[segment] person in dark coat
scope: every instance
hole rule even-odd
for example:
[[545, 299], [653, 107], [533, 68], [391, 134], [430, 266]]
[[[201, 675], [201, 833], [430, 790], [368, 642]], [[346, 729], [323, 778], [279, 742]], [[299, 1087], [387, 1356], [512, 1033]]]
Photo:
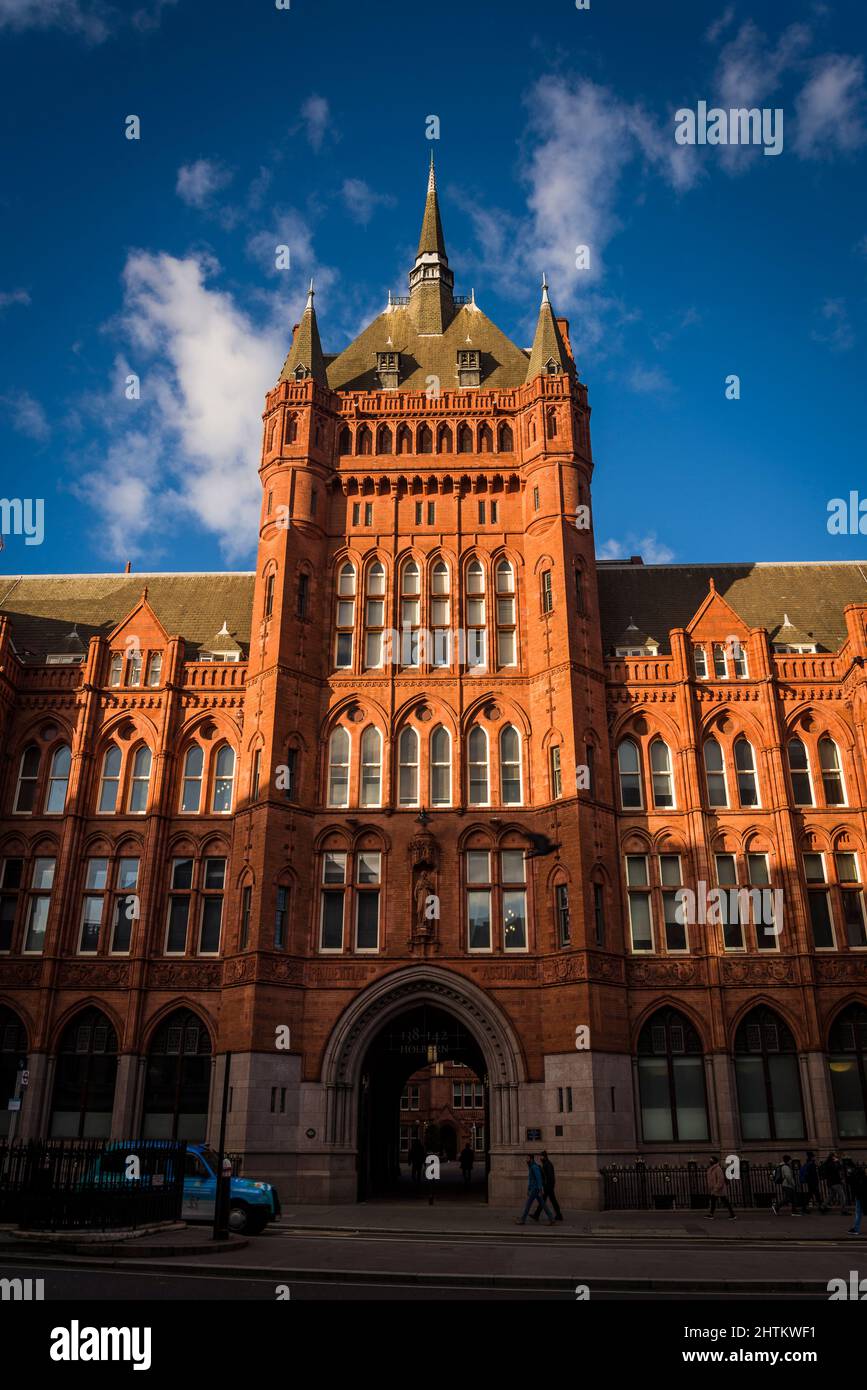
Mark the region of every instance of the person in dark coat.
[[465, 1186], [470, 1186], [472, 1178], [472, 1170], [474, 1163], [474, 1152], [469, 1142], [467, 1142], [460, 1154], [460, 1164]]
[[847, 1175], [848, 1185], [855, 1204], [855, 1217], [853, 1227], [849, 1229], [849, 1235], [860, 1236], [862, 1218], [864, 1209], [867, 1204], [867, 1172], [863, 1166], [855, 1164], [852, 1160], [847, 1160]]
[[819, 1176], [814, 1151], [810, 1150], [806, 1152], [806, 1157], [799, 1174], [800, 1182], [808, 1189], [804, 1208], [805, 1212], [812, 1202], [821, 1211], [828, 1210], [823, 1204], [821, 1198]]
[[[541, 1167], [543, 1182], [543, 1199], [549, 1203], [554, 1212], [556, 1221], [563, 1221], [563, 1216], [555, 1195], [555, 1184], [556, 1178], [554, 1166], [549, 1157], [547, 1151], [541, 1151]], [[532, 1218], [538, 1222], [544, 1204], [541, 1201]]]

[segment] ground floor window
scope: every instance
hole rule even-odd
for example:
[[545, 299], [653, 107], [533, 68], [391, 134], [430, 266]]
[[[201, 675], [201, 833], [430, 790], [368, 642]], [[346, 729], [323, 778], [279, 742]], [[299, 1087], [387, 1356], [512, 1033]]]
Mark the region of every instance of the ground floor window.
[[173, 1013], [160, 1024], [155, 1033], [148, 1053], [145, 1086], [142, 1131], [145, 1138], [179, 1139], [194, 1142], [206, 1139], [211, 1073], [211, 1043], [208, 1031], [199, 1018], [189, 1010], [180, 1010]]
[[661, 1010], [648, 1020], [640, 1034], [638, 1048], [638, 1076], [643, 1140], [647, 1142], [692, 1142], [709, 1138], [702, 1044], [696, 1031], [685, 1017], [673, 1010]]
[[855, 1004], [842, 1011], [830, 1030], [828, 1063], [835, 1108], [837, 1129], [840, 1138], [862, 1138], [867, 1136], [867, 1007]]
[[744, 1140], [786, 1140], [803, 1138], [805, 1133], [798, 1061], [794, 1038], [785, 1023], [771, 1009], [759, 1008], [750, 1012], [739, 1025], [735, 1040], [735, 1068], [741, 1131]]
[[117, 1038], [114, 1028], [102, 1012], [93, 1007], [76, 1016], [67, 1026], [61, 1038], [56, 1064], [50, 1124], [50, 1138], [107, 1138], [110, 1134], [117, 1069]]

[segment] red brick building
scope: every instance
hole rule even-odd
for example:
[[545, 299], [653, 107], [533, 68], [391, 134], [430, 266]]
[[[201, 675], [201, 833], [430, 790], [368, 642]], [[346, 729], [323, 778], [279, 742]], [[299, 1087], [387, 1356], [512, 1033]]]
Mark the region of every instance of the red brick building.
[[264, 414], [261, 518], [255, 574], [6, 576], [0, 593], [0, 1106], [5, 1107], [25, 1058], [30, 1080], [20, 1110], [0, 1112], [19, 1135], [215, 1135], [225, 1053], [232, 1053], [229, 1145], [291, 1200], [351, 1200], [381, 1185], [382, 1157], [399, 1133], [401, 1092], [433, 1046], [483, 1079], [490, 1200], [516, 1203], [525, 1183], [524, 1150], [544, 1143], [556, 1163], [562, 1200], [594, 1204], [604, 1161], [699, 1159], [717, 1149], [763, 1158], [785, 1147], [867, 1147], [867, 939], [865, 935], [867, 582], [859, 564], [651, 566], [594, 561], [588, 395], [545, 287], [532, 349], [511, 344], [474, 301], [455, 297], [432, 173], [410, 286], [340, 355], [322, 352], [312, 295]]

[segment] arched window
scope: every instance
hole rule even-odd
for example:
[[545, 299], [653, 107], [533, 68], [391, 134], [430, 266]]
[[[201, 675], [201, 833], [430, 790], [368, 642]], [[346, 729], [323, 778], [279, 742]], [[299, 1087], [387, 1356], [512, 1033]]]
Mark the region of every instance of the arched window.
[[182, 1009], [174, 1012], [159, 1025], [153, 1037], [148, 1053], [144, 1095], [142, 1133], [145, 1139], [172, 1139], [199, 1142], [206, 1139], [211, 1071], [211, 1042], [208, 1030], [191, 1010]]
[[13, 810], [20, 813], [32, 813], [35, 806], [37, 786], [41, 759], [40, 751], [37, 745], [31, 744], [23, 752], [19, 766], [19, 772]]
[[[396, 452], [399, 454], [407, 454], [411, 453], [412, 436], [409, 427], [405, 424], [401, 424], [398, 428], [396, 437], [397, 441], [397, 447]], [[431, 452], [428, 448], [427, 452]]]
[[428, 425], [423, 423], [418, 427], [416, 450], [418, 454], [428, 454], [433, 452], [433, 438], [431, 430]]
[[4, 1006], [0, 1006], [0, 1139], [4, 1139], [8, 1136], [13, 1112], [8, 1109], [8, 1102], [15, 1097], [19, 1068], [19, 1059], [26, 1059], [27, 1049], [27, 1034], [17, 1014]]
[[[284, 440], [287, 445], [295, 442], [297, 438], [297, 415], [293, 413], [287, 413], [285, 420]], [[341, 449], [341, 453], [349, 451]]]
[[365, 609], [365, 666], [369, 668], [380, 667], [383, 663], [383, 630], [385, 626], [385, 568], [381, 561], [375, 561], [367, 571]]
[[639, 754], [638, 747], [632, 739], [626, 739], [620, 743], [617, 750], [621, 805], [623, 809], [640, 809], [643, 805]]
[[656, 808], [670, 808], [674, 806], [673, 782], [670, 750], [662, 738], [655, 738], [650, 745], [650, 760], [652, 779], [653, 803]]
[[370, 428], [366, 425], [361, 425], [357, 432], [356, 439], [356, 455], [370, 455], [372, 451], [372, 438]]
[[486, 423], [482, 423], [478, 432], [478, 444], [479, 452], [485, 453], [492, 452], [493, 448], [493, 436], [490, 426]]
[[187, 751], [184, 764], [181, 804], [181, 811], [188, 813], [198, 813], [201, 805], [201, 795], [204, 761], [204, 753], [202, 747], [198, 744], [193, 744]]
[[117, 1066], [117, 1037], [114, 1029], [104, 1014], [95, 1007], [81, 1012], [67, 1025], [60, 1042], [56, 1064], [49, 1134], [51, 1138], [109, 1138], [111, 1127]]
[[724, 761], [722, 749], [718, 741], [711, 737], [706, 740], [704, 746], [704, 757], [708, 803], [711, 808], [728, 807], [728, 797]]
[[503, 558], [497, 563], [495, 574], [497, 631], [497, 658], [499, 666], [508, 666], [515, 665], [517, 660], [516, 635], [515, 583], [513, 567], [507, 559]]
[[645, 1024], [639, 1037], [637, 1058], [643, 1141], [648, 1142], [695, 1142], [709, 1139], [703, 1057], [701, 1040], [690, 1022], [675, 1010], [666, 1009], [656, 1012]]
[[473, 439], [471, 430], [467, 424], [463, 423], [459, 425], [457, 434], [458, 452], [463, 453], [469, 453], [473, 451]]
[[746, 738], [742, 736], [735, 741], [734, 751], [739, 803], [743, 807], [757, 806], [759, 801], [753, 748]]
[[521, 752], [520, 737], [517, 729], [510, 725], [503, 728], [500, 735], [500, 787], [502, 804], [521, 804], [522, 799], [521, 788]]
[[46, 813], [61, 813], [65, 808], [71, 764], [71, 750], [67, 745], [62, 745], [54, 751], [50, 766], [48, 788], [45, 806]]
[[121, 762], [121, 752], [118, 746], [112, 743], [106, 751], [103, 761], [98, 807], [98, 811], [102, 813], [113, 813], [116, 809], [120, 782]]
[[233, 748], [224, 743], [218, 750], [216, 757], [212, 809], [215, 813], [228, 813], [232, 810], [235, 767], [235, 753]]
[[829, 736], [825, 735], [818, 740], [819, 758], [824, 792], [826, 804], [830, 806], [845, 805], [846, 802], [839, 751], [834, 741]]
[[437, 453], [452, 453], [452, 433], [449, 427], [444, 424], [440, 424], [437, 434]]
[[438, 726], [432, 733], [430, 743], [430, 798], [432, 806], [446, 806], [451, 804], [451, 741], [449, 733], [443, 726]]
[[338, 441], [338, 453], [342, 456], [351, 454], [351, 433], [348, 426], [343, 426], [339, 432]]
[[148, 794], [152, 763], [151, 749], [142, 744], [137, 750], [134, 756], [130, 781], [128, 803], [128, 810], [130, 814], [143, 814], [147, 811]]
[[555, 409], [549, 408], [546, 412], [546, 429], [548, 437], [552, 439], [557, 437], [558, 428], [557, 425], [557, 414]]
[[348, 805], [350, 750], [350, 741], [348, 731], [342, 727], [338, 727], [332, 733], [329, 746], [328, 806], [344, 807]]
[[813, 795], [807, 750], [802, 740], [796, 736], [788, 741], [788, 764], [794, 801], [796, 805], [813, 806]]
[[364, 731], [361, 741], [361, 806], [379, 806], [381, 802], [381, 782], [382, 740], [380, 731], [371, 725]]
[[503, 422], [498, 429], [498, 452], [512, 452], [514, 447], [512, 429], [507, 423]]
[[474, 727], [468, 736], [469, 805], [488, 805], [489, 797], [488, 742], [485, 731], [479, 727]]
[[742, 1140], [785, 1140], [803, 1138], [805, 1134], [797, 1053], [794, 1038], [785, 1023], [770, 1009], [761, 1007], [751, 1011], [739, 1025], [735, 1040], [735, 1065]]
[[852, 1004], [838, 1016], [830, 1030], [828, 1062], [836, 1115], [837, 1132], [840, 1138], [867, 1138], [867, 1008], [859, 1004]]
[[447, 667], [451, 665], [450, 590], [450, 577], [448, 565], [441, 560], [435, 563], [431, 572], [430, 622], [433, 636], [433, 646], [432, 663], [435, 667]]
[[381, 425], [377, 432], [377, 443], [376, 450], [377, 454], [392, 454], [392, 432], [388, 426]]
[[338, 575], [336, 625], [335, 664], [336, 668], [348, 668], [352, 666], [353, 654], [355, 611], [356, 571], [352, 563], [346, 563], [342, 567]]
[[407, 726], [402, 730], [399, 740], [399, 784], [398, 795], [399, 803], [403, 805], [418, 805], [419, 743], [418, 734], [414, 728]]
[[468, 667], [485, 667], [487, 663], [486, 648], [485, 575], [482, 563], [477, 559], [473, 559], [469, 564], [466, 571], [466, 597], [467, 653], [466, 659]]
[[421, 602], [420, 598], [421, 588], [419, 564], [413, 559], [409, 559], [403, 565], [401, 571], [400, 598], [401, 663], [405, 667], [417, 667], [420, 661], [419, 644], [420, 612]]

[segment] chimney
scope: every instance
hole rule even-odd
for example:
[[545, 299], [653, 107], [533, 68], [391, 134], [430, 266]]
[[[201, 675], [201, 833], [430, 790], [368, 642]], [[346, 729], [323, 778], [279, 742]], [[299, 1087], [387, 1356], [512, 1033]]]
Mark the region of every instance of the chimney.
[[124, 573], [129, 575], [131, 572], [131, 562], [129, 559], [126, 563]]

